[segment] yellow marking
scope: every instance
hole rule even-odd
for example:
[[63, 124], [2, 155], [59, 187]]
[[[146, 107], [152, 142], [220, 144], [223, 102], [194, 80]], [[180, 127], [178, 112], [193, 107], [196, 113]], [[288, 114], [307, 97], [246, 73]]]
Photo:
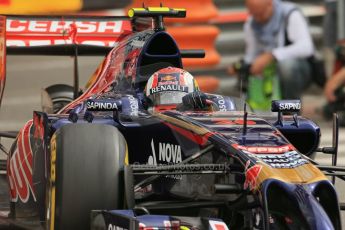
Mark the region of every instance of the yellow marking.
[[186, 9], [182, 8], [173, 8], [173, 10], [180, 11], [186, 11]]
[[170, 10], [170, 8], [166, 7], [148, 7], [148, 10], [154, 12], [169, 12]]
[[55, 226], [55, 211], [56, 193], [55, 189], [56, 173], [56, 137], [54, 134], [51, 140], [51, 163], [50, 182], [51, 191], [50, 204], [50, 230], [54, 230]]
[[146, 9], [144, 8], [133, 8], [128, 11], [128, 16], [130, 17], [134, 17], [135, 16], [135, 12], [142, 11], [146, 11]]
[[81, 10], [82, 6], [82, 0], [62, 0], [58, 1], [44, 0], [11, 0], [9, 5], [1, 5], [0, 10], [0, 14], [42, 14], [57, 13], [76, 12]]
[[129, 161], [128, 157], [129, 159], [128, 152], [128, 147], [126, 142], [126, 146], [125, 157], [125, 163], [124, 161], [125, 165], [129, 165]]
[[134, 15], [134, 10], [132, 9], [131, 8], [128, 12], [128, 16], [131, 17], [135, 16]]
[[180, 226], [180, 230], [189, 230], [191, 229], [185, 226]]

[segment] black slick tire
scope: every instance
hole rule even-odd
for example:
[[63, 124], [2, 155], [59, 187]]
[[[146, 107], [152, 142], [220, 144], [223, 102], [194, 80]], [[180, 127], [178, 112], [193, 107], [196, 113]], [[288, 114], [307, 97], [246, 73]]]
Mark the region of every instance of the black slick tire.
[[50, 173], [50, 181], [47, 192], [47, 229], [56, 230], [81, 229], [90, 229], [90, 210], [108, 210], [121, 208], [123, 204], [123, 188], [122, 173], [126, 151], [126, 143], [124, 138], [120, 132], [114, 127], [106, 125], [94, 124], [70, 124], [62, 127], [54, 134], [51, 142]]

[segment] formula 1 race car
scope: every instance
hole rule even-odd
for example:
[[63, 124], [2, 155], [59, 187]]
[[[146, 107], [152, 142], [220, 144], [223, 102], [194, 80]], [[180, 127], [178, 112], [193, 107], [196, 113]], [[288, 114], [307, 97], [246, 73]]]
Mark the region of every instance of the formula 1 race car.
[[[166, 107], [151, 111], [144, 94], [149, 78], [159, 70], [167, 68], [183, 69], [182, 58], [199, 58], [204, 56], [203, 50], [180, 50], [174, 40], [164, 29], [163, 18], [168, 17], [185, 17], [185, 10], [162, 7], [130, 9], [128, 17], [77, 17], [39, 16], [35, 17], [1, 16], [0, 21], [0, 95], [3, 94], [5, 79], [5, 54], [29, 54], [70, 55], [75, 56], [75, 80], [72, 89], [62, 85], [47, 87], [46, 94], [50, 105], [45, 108], [52, 113], [35, 111], [32, 118], [18, 133], [1, 131], [0, 137], [16, 138], [3, 168], [7, 173], [10, 204], [8, 208], [0, 207], [0, 227], [4, 229], [132, 229], [321, 229], [341, 229], [340, 208], [336, 191], [332, 183], [326, 176], [345, 178], [341, 173], [344, 169], [336, 166], [338, 134], [337, 119], [334, 119], [334, 143], [332, 147], [318, 148], [320, 137], [320, 129], [314, 122], [297, 115], [301, 105], [299, 101], [272, 101], [272, 111], [279, 115], [262, 117], [247, 111], [245, 104], [234, 98], [207, 93], [205, 100], [213, 109], [183, 109]], [[78, 55], [107, 55], [81, 93], [78, 84], [77, 60]], [[333, 166], [320, 166], [311, 159], [317, 151], [333, 154]], [[164, 84], [154, 89], [158, 91], [175, 79], [175, 75], [164, 75]]]

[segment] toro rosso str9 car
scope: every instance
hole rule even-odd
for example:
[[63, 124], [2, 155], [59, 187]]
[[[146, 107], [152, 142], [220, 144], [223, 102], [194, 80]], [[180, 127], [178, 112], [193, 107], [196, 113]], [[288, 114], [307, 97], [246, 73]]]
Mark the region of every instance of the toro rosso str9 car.
[[[0, 224], [2, 228], [66, 230], [71, 229], [248, 229], [341, 229], [340, 213], [341, 209], [333, 183], [326, 176], [344, 179], [343, 169], [336, 166], [337, 152], [337, 117], [334, 118], [334, 143], [332, 147], [319, 148], [320, 128], [310, 120], [297, 115], [300, 108], [300, 101], [272, 101], [272, 110], [277, 116], [260, 117], [246, 110], [246, 106], [235, 98], [213, 94], [205, 94], [213, 110], [165, 108], [158, 110], [149, 110], [144, 93], [149, 77], [157, 71], [169, 67], [183, 69], [182, 58], [203, 58], [203, 50], [187, 50], [179, 49], [173, 37], [164, 30], [164, 17], [185, 17], [185, 10], [162, 7], [130, 9], [128, 17], [74, 17], [70, 16], [36, 17], [2, 16], [0, 20], [0, 96], [4, 91], [6, 54], [69, 55], [75, 58], [74, 86], [56, 85], [47, 88], [45, 92], [48, 104], [41, 112], [37, 111], [18, 133], [1, 131], [1, 136], [15, 140], [9, 152], [1, 144], [1, 149], [9, 154], [7, 160], [1, 164], [7, 175], [9, 198], [9, 205], [0, 211]], [[83, 91], [79, 91], [77, 61], [79, 55], [105, 55], [104, 59], [90, 79]], [[322, 167], [311, 159], [317, 151], [333, 155], [333, 165]], [[171, 81], [174, 76], [165, 76], [164, 81]]]

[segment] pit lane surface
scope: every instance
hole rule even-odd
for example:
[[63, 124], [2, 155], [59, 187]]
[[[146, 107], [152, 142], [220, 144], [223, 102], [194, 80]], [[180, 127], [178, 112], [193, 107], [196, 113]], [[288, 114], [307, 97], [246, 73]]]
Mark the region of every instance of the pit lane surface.
[[[72, 85], [73, 79], [73, 59], [69, 57], [56, 57], [18, 56], [9, 56], [7, 59], [7, 78], [5, 91], [0, 112], [0, 131], [6, 131], [19, 130], [24, 124], [28, 120], [32, 118], [32, 111], [37, 110], [41, 110], [41, 89], [49, 86], [53, 84], [63, 83]], [[318, 113], [315, 113], [315, 109], [325, 102], [320, 90], [317, 94], [308, 94], [304, 95], [303, 100], [304, 115], [311, 118], [319, 124], [322, 132], [321, 147], [331, 146], [332, 140], [332, 126], [331, 122], [323, 121]], [[101, 57], [81, 57], [79, 60], [80, 86], [83, 87], [101, 60]], [[341, 128], [339, 136], [339, 153], [338, 164], [345, 166], [345, 128]], [[345, 202], [345, 182], [337, 181], [336, 185], [339, 195], [340, 201]], [[6, 190], [2, 190], [4, 180], [0, 178], [0, 206], [7, 204]], [[331, 157], [323, 154], [319, 154], [316, 159], [323, 164], [330, 165]], [[226, 88], [234, 82], [230, 80], [226, 79], [222, 82], [222, 91], [226, 93]], [[2, 138], [2, 142], [8, 149], [12, 141]], [[342, 216], [343, 225], [345, 225], [345, 214], [343, 211]], [[7, 157], [2, 154], [1, 158]]]

